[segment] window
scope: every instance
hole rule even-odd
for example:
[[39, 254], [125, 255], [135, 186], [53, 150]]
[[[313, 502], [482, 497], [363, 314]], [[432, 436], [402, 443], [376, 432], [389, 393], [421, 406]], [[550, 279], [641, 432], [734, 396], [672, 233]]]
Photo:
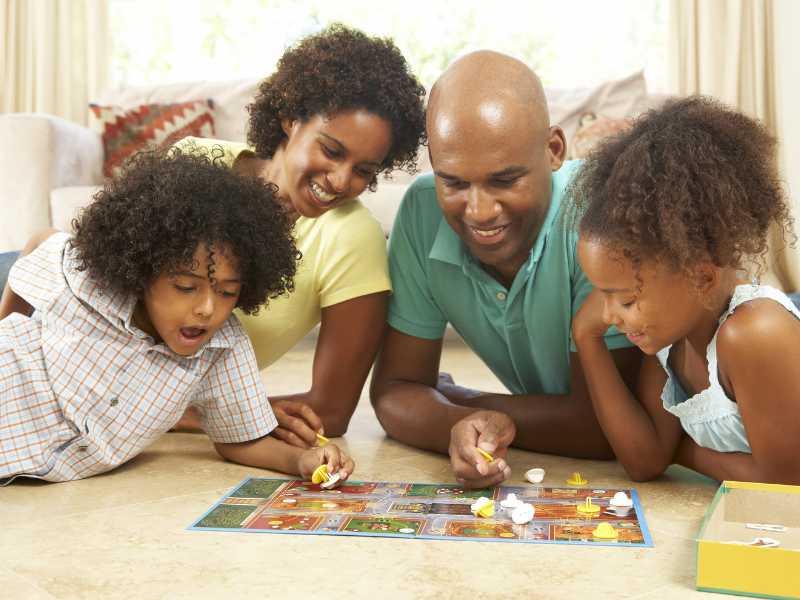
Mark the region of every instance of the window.
[[181, 81], [259, 78], [269, 74], [287, 45], [338, 20], [373, 35], [392, 36], [424, 84], [428, 87], [448, 63], [458, 55], [477, 48], [491, 48], [516, 56], [536, 70], [546, 85], [563, 88], [591, 86], [606, 80], [621, 78], [645, 67], [650, 90], [662, 90], [666, 82], [666, 0], [538, 0], [510, 1], [460, 0], [456, 3], [434, 0], [400, 0], [393, 2], [353, 0], [110, 0], [112, 37], [111, 78], [115, 85], [159, 84]]

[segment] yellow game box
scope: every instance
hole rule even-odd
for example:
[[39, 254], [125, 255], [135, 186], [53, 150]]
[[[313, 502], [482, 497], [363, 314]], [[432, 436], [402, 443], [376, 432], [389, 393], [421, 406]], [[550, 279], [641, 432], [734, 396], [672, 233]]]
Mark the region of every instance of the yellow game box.
[[704, 518], [697, 540], [697, 589], [703, 591], [772, 598], [800, 598], [800, 486], [724, 481], [717, 492]]

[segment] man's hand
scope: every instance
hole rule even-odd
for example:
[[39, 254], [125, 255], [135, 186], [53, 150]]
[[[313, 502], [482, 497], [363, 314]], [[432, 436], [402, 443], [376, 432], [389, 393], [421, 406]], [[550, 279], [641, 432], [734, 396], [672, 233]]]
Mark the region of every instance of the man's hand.
[[[504, 459], [508, 448], [513, 441], [516, 434], [516, 428], [512, 419], [503, 413], [495, 411], [477, 411], [456, 423], [451, 430], [449, 453], [453, 470], [459, 482], [470, 488], [480, 488], [495, 485], [510, 477], [511, 471]], [[477, 451], [478, 447], [495, 457], [490, 463]]]
[[305, 449], [311, 448], [317, 444], [317, 433], [324, 433], [321, 420], [311, 407], [304, 403], [290, 400], [276, 400], [270, 402], [279, 426], [271, 433], [274, 437], [294, 446]]

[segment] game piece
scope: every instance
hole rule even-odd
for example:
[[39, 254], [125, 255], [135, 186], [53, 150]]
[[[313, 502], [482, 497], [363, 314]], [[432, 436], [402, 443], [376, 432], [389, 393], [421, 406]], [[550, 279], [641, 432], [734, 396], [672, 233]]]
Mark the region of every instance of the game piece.
[[591, 497], [586, 497], [585, 502], [577, 505], [577, 511], [583, 514], [594, 514], [600, 512], [601, 507], [592, 503]]
[[476, 447], [477, 450], [483, 457], [487, 462], [491, 462], [494, 461], [494, 457], [489, 453], [478, 447]]
[[619, 534], [615, 528], [610, 524], [605, 522], [601, 522], [592, 532], [594, 538], [607, 539], [615, 539], [619, 537]]
[[329, 477], [327, 480], [320, 484], [320, 487], [324, 489], [330, 489], [336, 485], [341, 479], [339, 473], [334, 473], [333, 475], [329, 475]]
[[610, 500], [609, 504], [616, 508], [628, 508], [633, 506], [632, 500], [624, 491], [620, 491], [615, 493], [614, 497]]
[[772, 547], [776, 547], [780, 546], [780, 542], [772, 538], [766, 537], [755, 537], [751, 542], [737, 541], [739, 540], [733, 541], [724, 542], [722, 543], [737, 545], [769, 548]]
[[[526, 483], [475, 490], [456, 484], [365, 481], [339, 481], [334, 490], [322, 489], [320, 484], [313, 485], [309, 479], [247, 478], [220, 499], [190, 526], [193, 531], [227, 531], [338, 536], [358, 535], [433, 540], [470, 540], [516, 543], [565, 543], [596, 546], [608, 545], [634, 547], [651, 547], [652, 542], [635, 490], [625, 489], [626, 494], [633, 499], [633, 507], [625, 509], [629, 514], [621, 516], [604, 512], [615, 509], [607, 504], [620, 488], [608, 489], [601, 493], [592, 487], [532, 487]], [[618, 533], [618, 538], [594, 537], [593, 532], [600, 522], [610, 523]], [[575, 507], [588, 497], [603, 513], [578, 513]], [[754, 535], [771, 535], [744, 529], [741, 522], [739, 532], [748, 532], [739, 539], [750, 541]], [[480, 512], [472, 513], [470, 503], [476, 503]], [[514, 509], [505, 508], [504, 504], [519, 503]], [[334, 479], [337, 471], [331, 470], [327, 478]]]
[[330, 440], [319, 432], [316, 432], [316, 437], [318, 441], [318, 446], [321, 447], [327, 444]]
[[535, 513], [535, 509], [532, 504], [522, 503], [513, 509], [511, 516], [513, 522], [518, 525], [523, 525], [531, 521]]
[[752, 523], [747, 523], [745, 527], [751, 529], [782, 533], [787, 531], [787, 527], [781, 525]]
[[508, 511], [512, 511], [523, 503], [517, 497], [515, 493], [509, 493], [504, 500], [500, 502], [501, 507], [502, 507]]
[[486, 517], [486, 518], [494, 516], [495, 510], [494, 501], [486, 497], [480, 497], [469, 507], [475, 516]]
[[545, 474], [545, 470], [541, 468], [531, 468], [525, 474], [525, 479], [531, 483], [536, 484], [542, 482], [544, 478]]
[[569, 485], [576, 486], [587, 485], [588, 481], [582, 477], [582, 475], [578, 472], [573, 472], [569, 479], [565, 482]]
[[312, 474], [312, 483], [316, 484], [320, 484], [329, 480], [330, 477], [327, 469], [327, 465], [323, 464], [318, 467]]

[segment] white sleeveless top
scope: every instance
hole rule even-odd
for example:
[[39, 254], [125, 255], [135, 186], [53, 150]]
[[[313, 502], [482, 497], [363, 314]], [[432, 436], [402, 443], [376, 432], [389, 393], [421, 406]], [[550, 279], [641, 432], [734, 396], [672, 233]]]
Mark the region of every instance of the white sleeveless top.
[[751, 452], [745, 430], [737, 404], [728, 398], [718, 378], [718, 370], [716, 344], [720, 327], [739, 305], [755, 299], [767, 298], [779, 303], [800, 319], [800, 311], [784, 293], [772, 287], [752, 284], [736, 286], [728, 308], [720, 317], [718, 327], [707, 349], [707, 357], [710, 386], [689, 398], [667, 363], [671, 346], [666, 347], [657, 353], [657, 357], [668, 377], [661, 395], [664, 408], [678, 418], [687, 434], [699, 445], [721, 452]]

